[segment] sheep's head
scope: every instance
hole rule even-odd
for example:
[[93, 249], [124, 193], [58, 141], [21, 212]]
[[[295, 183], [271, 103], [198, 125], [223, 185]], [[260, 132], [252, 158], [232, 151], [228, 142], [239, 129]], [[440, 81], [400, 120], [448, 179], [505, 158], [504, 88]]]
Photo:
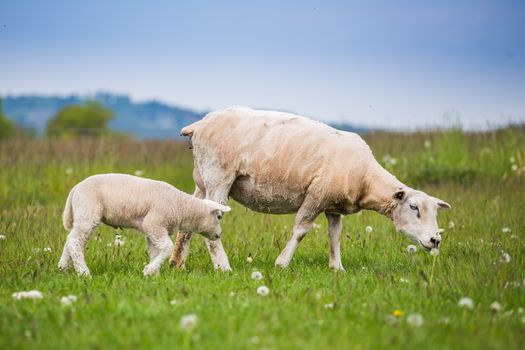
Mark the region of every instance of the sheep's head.
[[229, 211], [232, 209], [228, 206], [218, 203], [207, 199], [203, 201], [205, 205], [205, 210], [203, 214], [199, 221], [199, 226], [197, 229], [198, 232], [207, 238], [211, 240], [218, 240], [221, 236], [221, 220], [224, 213]]
[[392, 213], [392, 217], [397, 230], [404, 234], [414, 242], [419, 244], [429, 251], [433, 248], [437, 248], [441, 240], [440, 231], [437, 222], [437, 215], [438, 209], [449, 209], [451, 206], [447, 203], [437, 198], [430, 196], [423, 192], [410, 189], [400, 189], [393, 194], [393, 199], [397, 204]]

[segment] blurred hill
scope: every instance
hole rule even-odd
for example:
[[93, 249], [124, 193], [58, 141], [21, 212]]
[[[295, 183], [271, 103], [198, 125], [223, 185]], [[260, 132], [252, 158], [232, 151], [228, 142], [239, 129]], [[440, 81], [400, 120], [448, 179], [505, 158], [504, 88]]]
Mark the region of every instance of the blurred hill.
[[[90, 100], [97, 101], [114, 112], [115, 117], [110, 122], [110, 128], [116, 131], [129, 133], [139, 138], [178, 138], [181, 128], [202, 118], [207, 112], [200, 112], [156, 101], [134, 102], [126, 95], [107, 93], [98, 93], [92, 96], [80, 96], [76, 95], [64, 96], [49, 96], [33, 95], [5, 96], [4, 101], [4, 111], [6, 116], [24, 128], [34, 129], [38, 134], [42, 134], [48, 120], [54, 116], [62, 107], [69, 105], [81, 105]], [[349, 131], [361, 132], [366, 130], [347, 124], [336, 124], [337, 128]]]

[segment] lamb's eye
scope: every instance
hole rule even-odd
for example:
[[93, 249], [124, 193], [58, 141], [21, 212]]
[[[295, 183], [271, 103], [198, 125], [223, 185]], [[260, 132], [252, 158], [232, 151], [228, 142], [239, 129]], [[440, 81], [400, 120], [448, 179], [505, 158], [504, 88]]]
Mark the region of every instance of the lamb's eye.
[[410, 209], [414, 210], [418, 210], [418, 209], [417, 205], [414, 204], [410, 204]]
[[221, 220], [222, 218], [222, 214], [218, 214], [217, 218], [219, 219], [217, 220]]

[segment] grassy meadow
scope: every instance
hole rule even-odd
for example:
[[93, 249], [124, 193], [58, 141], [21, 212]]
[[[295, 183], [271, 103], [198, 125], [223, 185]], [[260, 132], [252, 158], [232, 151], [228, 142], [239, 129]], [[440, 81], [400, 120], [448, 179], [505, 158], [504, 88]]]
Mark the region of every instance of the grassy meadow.
[[[234, 272], [228, 273], [214, 272], [202, 238], [194, 237], [185, 272], [164, 265], [159, 276], [145, 279], [141, 270], [148, 260], [144, 237], [131, 230], [118, 231], [102, 225], [92, 236], [85, 256], [93, 277], [85, 280], [71, 272], [59, 273], [56, 268], [66, 236], [61, 219], [65, 199], [72, 186], [89, 175], [109, 172], [134, 173], [168, 182], [185, 191], [192, 192], [192, 159], [186, 143], [171, 141], [136, 141], [124, 138], [79, 139], [73, 140], [17, 139], [0, 141], [0, 338], [0, 349], [144, 348], [247, 349], [373, 349], [385, 348], [466, 349], [522, 349], [525, 342], [525, 171], [525, 129], [517, 126], [491, 132], [465, 134], [458, 130], [408, 134], [378, 133], [364, 135], [379, 161], [405, 183], [450, 202], [453, 209], [439, 213], [439, 225], [445, 230], [439, 256], [433, 257], [418, 249], [414, 254], [406, 251], [410, 242], [397, 232], [389, 220], [371, 211], [343, 218], [342, 258], [346, 273], [335, 273], [328, 269], [328, 243], [326, 219], [320, 215], [315, 229], [304, 238], [288, 270], [275, 269], [273, 262], [291, 235], [293, 216], [258, 215], [231, 201], [233, 210], [223, 218], [223, 242]], [[44, 299], [13, 299], [14, 291], [41, 290]], [[181, 329], [181, 317], [194, 313], [199, 320], [192, 330]], [[61, 298], [71, 294], [78, 298], [70, 306], [62, 305]], [[472, 309], [457, 305], [462, 297], [472, 298]], [[270, 289], [268, 296], [259, 296], [256, 291], [263, 284]], [[265, 276], [259, 282], [250, 277], [255, 268]], [[121, 234], [125, 245], [114, 245], [115, 234]]]

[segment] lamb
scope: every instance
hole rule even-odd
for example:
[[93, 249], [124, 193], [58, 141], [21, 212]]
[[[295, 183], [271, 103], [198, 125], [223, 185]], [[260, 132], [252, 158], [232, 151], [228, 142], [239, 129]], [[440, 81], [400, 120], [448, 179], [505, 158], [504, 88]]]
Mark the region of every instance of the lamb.
[[90, 272], [84, 260], [84, 249], [92, 231], [101, 223], [117, 228], [133, 228], [145, 234], [150, 261], [142, 270], [145, 276], [158, 274], [162, 263], [170, 256], [174, 245], [168, 235], [177, 230], [181, 230], [200, 233], [209, 240], [218, 240], [221, 235], [220, 221], [224, 212], [230, 211], [230, 207], [208, 200], [203, 200], [187, 194], [164, 182], [123, 174], [99, 174], [87, 178], [73, 187], [68, 196], [63, 215], [63, 225], [69, 232], [58, 266], [62, 271], [73, 266], [78, 274], [88, 276]]
[[[287, 267], [298, 245], [312, 226], [313, 222], [319, 214], [324, 213], [328, 221], [328, 233], [330, 245], [329, 267], [338, 270], [344, 270], [340, 259], [341, 217], [364, 210], [374, 210], [392, 220], [398, 230], [427, 250], [437, 247], [441, 240], [437, 220], [437, 209], [450, 208], [448, 203], [411, 188], [399, 181], [376, 161], [370, 148], [360, 136], [354, 133], [337, 130], [325, 124], [294, 114], [273, 111], [255, 110], [244, 107], [232, 107], [209, 113], [206, 117], [182, 129], [182, 134], [190, 138], [194, 159], [194, 179], [196, 186], [195, 195], [225, 204], [230, 197], [248, 208], [262, 213], [275, 214], [297, 213], [292, 236], [275, 262], [278, 267]], [[180, 232], [177, 236], [174, 252], [170, 260], [171, 264], [184, 268], [191, 232]], [[215, 269], [232, 270], [220, 240], [206, 241]]]

